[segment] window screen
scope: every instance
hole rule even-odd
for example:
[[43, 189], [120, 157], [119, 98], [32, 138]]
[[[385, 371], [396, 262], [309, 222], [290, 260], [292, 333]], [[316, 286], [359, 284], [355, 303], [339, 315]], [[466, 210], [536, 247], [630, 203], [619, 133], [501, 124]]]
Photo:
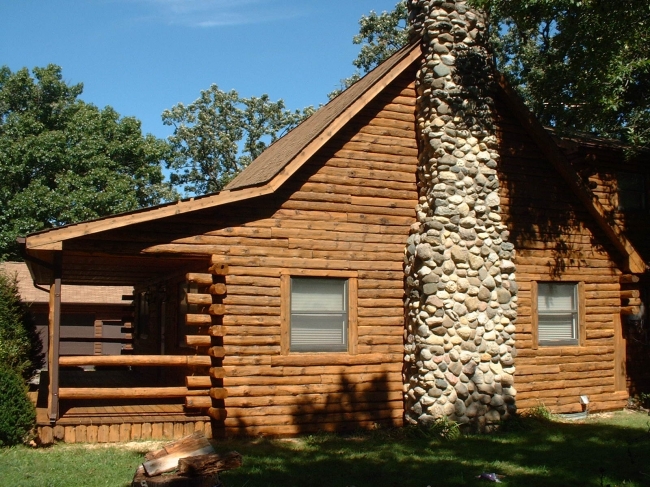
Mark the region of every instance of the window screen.
[[290, 351], [316, 352], [323, 351], [346, 351], [348, 347], [347, 339], [348, 317], [348, 286], [347, 279], [291, 277], [291, 284]]
[[578, 324], [577, 283], [538, 283], [538, 341], [540, 345], [565, 345], [578, 344]]

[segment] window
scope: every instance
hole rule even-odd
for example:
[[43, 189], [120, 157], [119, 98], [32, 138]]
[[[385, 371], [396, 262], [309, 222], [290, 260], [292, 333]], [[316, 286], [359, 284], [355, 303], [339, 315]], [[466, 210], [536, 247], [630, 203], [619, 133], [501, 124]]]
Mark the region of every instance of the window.
[[298, 352], [343, 352], [356, 353], [356, 307], [357, 285], [356, 272], [338, 271], [306, 271], [298, 275], [282, 274], [282, 337], [281, 350], [282, 354]]
[[632, 173], [621, 172], [617, 174], [618, 200], [618, 210], [641, 210], [646, 208], [645, 175]]
[[579, 283], [539, 282], [537, 286], [537, 343], [542, 346], [567, 345], [579, 345], [579, 322], [580, 318], [579, 307]]
[[305, 277], [291, 277], [290, 351], [347, 351], [348, 310], [347, 297], [347, 279], [340, 279]]

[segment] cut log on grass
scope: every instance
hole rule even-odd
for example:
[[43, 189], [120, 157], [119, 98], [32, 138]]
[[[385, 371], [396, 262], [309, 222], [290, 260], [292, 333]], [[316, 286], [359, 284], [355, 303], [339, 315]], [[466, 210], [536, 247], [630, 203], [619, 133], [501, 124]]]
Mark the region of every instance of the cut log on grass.
[[147, 455], [149, 458], [143, 465], [146, 475], [152, 477], [176, 469], [179, 459], [192, 456], [214, 453], [214, 449], [202, 433], [198, 432], [167, 445], [162, 449]]
[[[147, 461], [138, 467], [134, 476], [131, 486], [136, 487], [213, 487], [220, 484], [218, 472], [237, 468], [242, 465], [242, 456], [237, 452], [230, 452], [222, 455], [216, 454], [203, 433], [198, 432], [168, 444], [162, 449], [147, 453], [145, 457]], [[166, 473], [177, 469], [178, 472]]]
[[184, 475], [190, 476], [207, 475], [212, 475], [217, 474], [221, 471], [234, 469], [242, 466], [242, 456], [236, 450], [222, 455], [218, 454], [208, 454], [184, 458], [178, 460], [178, 473]]

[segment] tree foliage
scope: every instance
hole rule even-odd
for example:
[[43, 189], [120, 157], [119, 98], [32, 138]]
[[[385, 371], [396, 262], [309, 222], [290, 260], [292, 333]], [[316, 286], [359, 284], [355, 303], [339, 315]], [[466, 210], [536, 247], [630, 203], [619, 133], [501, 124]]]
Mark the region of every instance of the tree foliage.
[[392, 11], [385, 11], [378, 15], [374, 10], [359, 19], [359, 33], [353, 37], [353, 43], [361, 46], [359, 54], [352, 64], [356, 67], [355, 73], [348, 78], [341, 80], [341, 87], [328, 95], [331, 99], [360, 79], [364, 75], [405, 45], [408, 41], [407, 16], [406, 0], [400, 0]]
[[650, 3], [644, 0], [632, 0], [624, 2], [612, 2], [604, 0], [529, 0], [518, 2], [506, 0], [473, 0], [478, 5], [489, 13], [499, 68], [506, 73], [542, 122], [562, 130], [588, 132], [603, 136], [618, 138], [637, 145], [647, 145], [650, 140], [650, 54]]
[[[602, 0], [469, 0], [473, 6], [483, 9], [488, 15], [493, 49], [498, 67], [522, 95], [527, 104], [543, 123], [563, 131], [575, 131], [616, 138], [640, 146], [650, 144], [650, 60], [650, 4], [645, 0], [614, 2]], [[360, 19], [360, 32], [352, 41], [363, 46], [354, 64], [358, 72], [342, 82], [345, 88], [408, 41], [405, 27], [407, 14], [404, 2], [399, 2], [393, 11], [377, 15], [374, 11]]]
[[0, 364], [0, 447], [16, 445], [26, 441], [35, 423], [36, 417], [34, 405], [32, 404], [27, 395], [27, 389], [24, 382], [18, 373], [2, 364]]
[[266, 94], [259, 97], [243, 98], [234, 90], [227, 92], [221, 90], [214, 83], [209, 89], [202, 91], [199, 98], [187, 106], [181, 103], [162, 113], [163, 123], [174, 127], [174, 134], [168, 138], [174, 154], [166, 166], [172, 170], [171, 181], [174, 185], [182, 185], [186, 192], [194, 194], [206, 194], [220, 191], [240, 172], [262, 153], [265, 148], [313, 112], [312, 107], [292, 112], [286, 109], [282, 100], [273, 103]]
[[81, 84], [69, 85], [62, 78], [61, 68], [53, 64], [43, 68], [34, 68], [31, 74], [26, 68], [13, 72], [6, 66], [0, 68], [0, 192], [0, 260], [19, 258], [15, 241], [16, 237], [40, 230], [152, 205], [173, 197], [171, 189], [164, 184], [160, 161], [166, 157], [169, 149], [165, 142], [150, 135], [143, 136], [138, 119], [122, 117], [109, 106], [102, 109], [78, 99], [83, 89]]
[[34, 322], [25, 305], [21, 302], [17, 287], [15, 276], [9, 276], [0, 270], [0, 365], [7, 367], [15, 371], [25, 379], [30, 379], [43, 364], [42, 344], [37, 334]]

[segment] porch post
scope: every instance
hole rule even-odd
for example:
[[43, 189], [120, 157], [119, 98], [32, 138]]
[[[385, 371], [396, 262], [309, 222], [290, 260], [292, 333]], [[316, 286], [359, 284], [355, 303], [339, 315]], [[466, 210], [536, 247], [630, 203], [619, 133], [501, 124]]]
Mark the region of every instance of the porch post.
[[58, 418], [59, 414], [59, 353], [60, 331], [61, 295], [61, 276], [62, 272], [61, 263], [61, 254], [57, 252], [54, 259], [53, 282], [50, 286], [49, 307], [49, 339], [48, 362], [49, 385], [48, 404], [48, 416], [51, 423], [55, 422]]

